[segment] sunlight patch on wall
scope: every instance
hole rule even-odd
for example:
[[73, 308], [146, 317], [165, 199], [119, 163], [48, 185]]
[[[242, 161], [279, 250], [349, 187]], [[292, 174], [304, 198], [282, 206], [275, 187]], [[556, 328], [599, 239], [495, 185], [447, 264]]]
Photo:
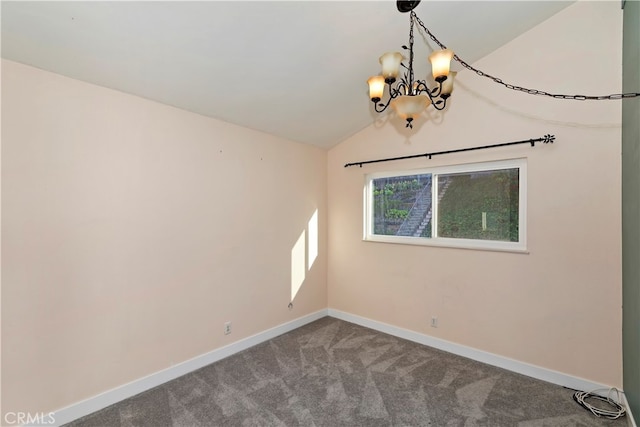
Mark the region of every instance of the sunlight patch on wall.
[[316, 209], [307, 224], [306, 230], [303, 230], [296, 242], [291, 251], [291, 303], [294, 299], [305, 281], [307, 271], [310, 271], [319, 254], [319, 241], [318, 210]]
[[291, 251], [291, 301], [293, 301], [302, 284], [304, 281], [306, 272], [305, 263], [305, 251], [306, 233], [304, 229]]
[[318, 253], [318, 213], [317, 208], [309, 221], [307, 229], [308, 229], [308, 269], [310, 270], [314, 263], [317, 257]]

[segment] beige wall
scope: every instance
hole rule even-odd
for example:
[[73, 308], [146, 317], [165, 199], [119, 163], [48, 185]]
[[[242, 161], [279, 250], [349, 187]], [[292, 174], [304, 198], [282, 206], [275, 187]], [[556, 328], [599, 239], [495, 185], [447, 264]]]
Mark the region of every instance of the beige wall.
[[[328, 157], [329, 231], [329, 307], [603, 384], [621, 387], [621, 158], [620, 101], [580, 102], [538, 97], [509, 91], [470, 72], [461, 71], [447, 113], [418, 120], [413, 131], [406, 131], [399, 120], [384, 118], [331, 150]], [[365, 173], [523, 157], [528, 160], [528, 254], [509, 253], [363, 242], [363, 186]], [[474, 65], [511, 83], [565, 93], [609, 94], [621, 92], [621, 12], [619, 2], [578, 2]], [[346, 168], [344, 163], [541, 137], [549, 132], [558, 138], [554, 145], [518, 146], [422, 159]], [[439, 317], [439, 328], [429, 327], [431, 315]]]
[[[327, 307], [326, 272], [326, 151], [295, 143], [8, 61], [2, 62], [2, 388], [4, 410], [37, 412], [58, 409], [301, 316]], [[287, 307], [291, 299], [292, 249], [317, 208], [319, 220], [319, 255], [303, 282], [290, 311]], [[223, 322], [233, 321], [233, 334], [223, 336]]]

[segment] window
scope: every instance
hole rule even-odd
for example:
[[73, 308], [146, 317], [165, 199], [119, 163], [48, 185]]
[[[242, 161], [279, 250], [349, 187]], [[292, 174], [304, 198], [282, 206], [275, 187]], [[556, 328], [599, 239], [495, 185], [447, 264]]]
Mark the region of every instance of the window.
[[524, 159], [511, 160], [423, 169], [407, 172], [369, 174], [366, 179], [365, 216], [365, 240], [399, 243], [502, 250], [525, 251], [525, 227], [526, 163]]

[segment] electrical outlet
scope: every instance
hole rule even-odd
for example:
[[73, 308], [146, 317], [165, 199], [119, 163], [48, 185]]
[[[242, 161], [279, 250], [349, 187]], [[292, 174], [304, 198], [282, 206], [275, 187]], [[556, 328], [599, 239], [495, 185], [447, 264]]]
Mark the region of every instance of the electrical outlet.
[[434, 316], [434, 317], [431, 318], [431, 327], [436, 328], [438, 327], [438, 318]]
[[224, 334], [227, 335], [231, 333], [232, 327], [232, 322], [229, 321], [224, 323]]

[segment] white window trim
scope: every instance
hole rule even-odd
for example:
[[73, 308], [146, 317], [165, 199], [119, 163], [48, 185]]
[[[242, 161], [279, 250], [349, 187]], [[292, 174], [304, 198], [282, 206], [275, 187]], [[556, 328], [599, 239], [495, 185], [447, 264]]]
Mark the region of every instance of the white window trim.
[[[365, 175], [363, 220], [364, 230], [363, 241], [427, 246], [513, 252], [528, 253], [526, 243], [527, 232], [526, 228], [527, 220], [526, 216], [527, 212], [527, 162], [526, 158], [512, 159], [486, 162], [434, 167], [399, 171], [373, 173]], [[515, 242], [437, 237], [437, 206], [438, 202], [435, 193], [437, 186], [437, 175], [442, 174], [473, 172], [497, 170], [511, 168], [519, 168], [519, 241]], [[373, 194], [372, 180], [382, 178], [415, 175], [419, 174], [432, 174], [435, 178], [432, 184], [432, 196], [433, 210], [432, 217], [434, 237], [429, 238], [381, 235], [372, 234]]]

